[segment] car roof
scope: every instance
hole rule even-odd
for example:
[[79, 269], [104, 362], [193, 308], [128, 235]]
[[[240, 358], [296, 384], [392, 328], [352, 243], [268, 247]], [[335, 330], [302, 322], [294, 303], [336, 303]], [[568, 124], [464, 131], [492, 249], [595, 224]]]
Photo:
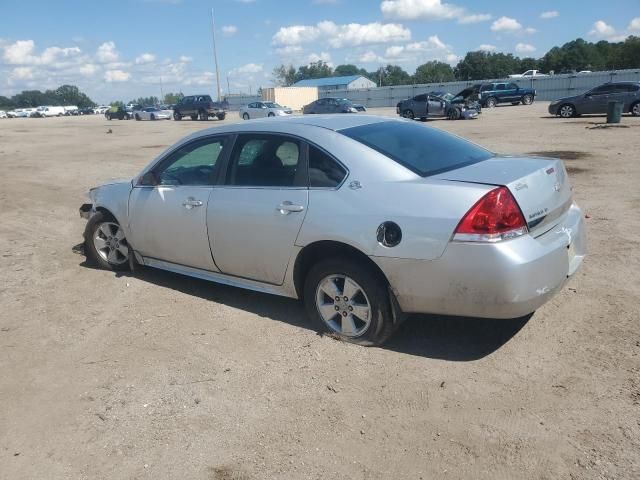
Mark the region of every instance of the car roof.
[[385, 117], [372, 115], [352, 114], [329, 114], [325, 115], [311, 115], [297, 116], [263, 119], [258, 119], [217, 127], [206, 129], [195, 133], [191, 138], [196, 138], [201, 136], [205, 136], [217, 133], [231, 133], [255, 130], [282, 132], [286, 132], [287, 125], [298, 125], [328, 129], [329, 130], [338, 131], [349, 128], [370, 124], [393, 121], [402, 121], [391, 117]]

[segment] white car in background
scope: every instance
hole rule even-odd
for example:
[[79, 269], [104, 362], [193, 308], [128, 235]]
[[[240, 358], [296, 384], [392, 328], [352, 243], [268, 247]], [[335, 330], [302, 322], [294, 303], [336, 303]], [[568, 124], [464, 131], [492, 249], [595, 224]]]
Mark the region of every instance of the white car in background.
[[16, 110], [16, 118], [27, 118], [32, 116], [37, 110], [36, 108], [24, 108], [26, 109]]
[[257, 101], [249, 104], [241, 108], [239, 112], [240, 117], [246, 120], [254, 118], [258, 118], [282, 116], [287, 116], [292, 114], [292, 110], [290, 108], [281, 106], [277, 103], [265, 101]]
[[95, 107], [94, 110], [94, 114], [103, 114], [111, 107], [102, 105], [101, 106]]
[[63, 116], [65, 113], [65, 108], [61, 106], [42, 106], [37, 108], [36, 112], [32, 116], [42, 117], [46, 117]]
[[162, 110], [157, 107], [145, 107], [140, 110], [134, 110], [134, 116], [135, 120], [170, 120], [172, 117], [172, 110]]
[[549, 76], [548, 74], [544, 74], [542, 73], [538, 70], [528, 70], [521, 74], [515, 74], [509, 75], [509, 78], [521, 78], [540, 77], [545, 77]]
[[6, 112], [2, 110], [0, 110], [0, 118], [8, 118], [8, 116]]

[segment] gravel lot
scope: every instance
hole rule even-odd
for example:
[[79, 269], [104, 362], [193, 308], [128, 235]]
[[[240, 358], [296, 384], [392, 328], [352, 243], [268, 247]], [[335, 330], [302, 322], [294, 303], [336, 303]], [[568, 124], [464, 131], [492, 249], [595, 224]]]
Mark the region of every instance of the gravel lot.
[[[106, 121], [102, 116], [0, 120], [0, 478], [5, 479], [377, 479], [640, 479], [640, 329], [640, 119], [623, 117], [624, 128], [596, 128], [602, 117], [563, 120], [547, 117], [545, 103], [530, 106], [502, 107], [483, 113], [478, 121], [433, 121], [428, 124], [459, 134], [501, 153], [555, 152], [566, 160], [576, 199], [587, 215], [589, 254], [581, 270], [556, 298], [525, 321], [486, 320], [424, 316], [410, 317], [386, 348], [361, 348], [314, 334], [299, 303], [148, 269], [125, 275], [92, 269], [77, 252], [85, 222], [77, 214], [86, 189], [110, 178], [133, 175], [167, 146], [188, 133], [203, 128], [203, 122]], [[391, 108], [371, 112], [394, 115]]]

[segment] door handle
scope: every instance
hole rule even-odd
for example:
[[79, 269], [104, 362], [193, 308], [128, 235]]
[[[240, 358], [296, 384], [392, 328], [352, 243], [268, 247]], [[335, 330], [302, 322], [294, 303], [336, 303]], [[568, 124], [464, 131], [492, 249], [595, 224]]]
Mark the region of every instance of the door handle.
[[302, 212], [305, 208], [301, 205], [296, 205], [289, 201], [284, 201], [275, 208], [282, 214], [287, 215], [293, 212], [294, 213]]
[[199, 207], [203, 205], [203, 202], [192, 197], [189, 197], [188, 199], [184, 201], [182, 205], [187, 209], [191, 209], [195, 207]]

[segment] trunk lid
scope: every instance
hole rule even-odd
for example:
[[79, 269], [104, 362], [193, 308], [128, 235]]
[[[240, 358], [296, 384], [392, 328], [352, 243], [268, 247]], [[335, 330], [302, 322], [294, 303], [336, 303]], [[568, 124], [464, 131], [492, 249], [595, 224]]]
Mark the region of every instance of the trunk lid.
[[561, 160], [549, 158], [532, 157], [498, 156], [481, 162], [458, 169], [442, 173], [433, 177], [443, 180], [460, 182], [477, 183], [507, 187], [518, 203], [523, 213], [530, 232], [535, 236], [544, 233], [557, 224], [560, 217], [570, 208], [572, 201], [571, 189], [564, 166]]

